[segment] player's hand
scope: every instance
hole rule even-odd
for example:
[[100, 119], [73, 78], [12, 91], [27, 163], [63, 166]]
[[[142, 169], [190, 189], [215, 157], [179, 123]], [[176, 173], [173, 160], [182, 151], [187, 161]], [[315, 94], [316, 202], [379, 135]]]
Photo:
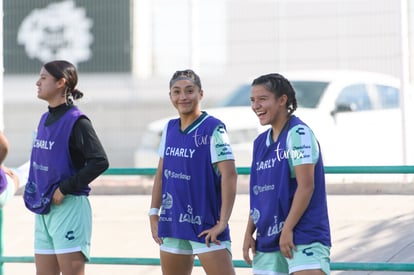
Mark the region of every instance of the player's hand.
[[62, 203], [64, 198], [64, 194], [61, 192], [59, 188], [57, 188], [54, 193], [52, 199], [52, 204], [57, 205], [63, 204]]
[[210, 248], [210, 243], [214, 243], [217, 245], [221, 245], [220, 240], [217, 239], [218, 236], [227, 228], [227, 224], [221, 223], [222, 222], [217, 222], [217, 224], [213, 227], [200, 233], [198, 236], [199, 237], [205, 236], [205, 242], [208, 248], [209, 246]]
[[243, 258], [248, 265], [252, 265], [252, 259], [250, 256], [250, 250], [253, 256], [254, 256], [256, 252], [255, 247], [255, 240], [252, 235], [246, 234], [244, 240], [242, 249], [243, 251]]
[[292, 259], [293, 257], [293, 251], [296, 251], [296, 247], [293, 242], [293, 231], [291, 230], [282, 230], [279, 242], [280, 250], [283, 256], [289, 259]]
[[149, 215], [150, 223], [151, 233], [154, 240], [157, 244], [161, 245], [162, 243], [162, 239], [158, 237], [158, 228], [159, 216], [157, 215], [151, 215], [150, 217]]

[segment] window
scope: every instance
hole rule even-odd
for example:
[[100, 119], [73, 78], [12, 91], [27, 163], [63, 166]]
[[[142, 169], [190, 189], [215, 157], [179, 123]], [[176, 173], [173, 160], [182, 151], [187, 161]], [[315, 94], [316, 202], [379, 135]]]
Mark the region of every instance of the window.
[[295, 91], [296, 96], [299, 107], [310, 108], [316, 108], [329, 83], [328, 82], [306, 81], [290, 81]]
[[381, 108], [386, 109], [395, 108], [399, 108], [399, 89], [393, 87], [382, 85], [376, 85], [376, 89], [378, 93], [379, 104], [380, 103], [381, 104]]
[[337, 109], [345, 109], [349, 111], [359, 111], [368, 110], [372, 109], [372, 105], [370, 99], [366, 86], [363, 84], [354, 84], [356, 85], [351, 85], [344, 88], [340, 93], [336, 101], [336, 105]]

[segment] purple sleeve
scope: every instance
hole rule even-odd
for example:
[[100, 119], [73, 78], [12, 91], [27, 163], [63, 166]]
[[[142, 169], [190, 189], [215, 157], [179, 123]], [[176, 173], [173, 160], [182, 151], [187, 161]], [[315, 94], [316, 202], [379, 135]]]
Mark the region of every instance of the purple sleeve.
[[0, 168], [0, 194], [3, 193], [3, 192], [6, 188], [8, 184], [7, 180], [6, 175], [3, 169]]

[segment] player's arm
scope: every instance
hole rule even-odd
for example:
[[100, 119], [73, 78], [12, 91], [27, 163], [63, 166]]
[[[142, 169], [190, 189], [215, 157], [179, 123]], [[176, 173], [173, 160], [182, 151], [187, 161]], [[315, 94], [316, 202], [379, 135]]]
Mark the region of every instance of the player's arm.
[[283, 226], [279, 244], [283, 255], [288, 258], [292, 258], [292, 251], [297, 249], [293, 241], [293, 231], [296, 225], [299, 221], [308, 207], [310, 201], [312, 197], [314, 189], [314, 175], [315, 165], [319, 157], [319, 148], [315, 137], [310, 129], [304, 125], [297, 125], [289, 131], [287, 142], [287, 150], [292, 153], [290, 158], [291, 166], [293, 166], [293, 173], [296, 178], [297, 186], [292, 202], [290, 210]]

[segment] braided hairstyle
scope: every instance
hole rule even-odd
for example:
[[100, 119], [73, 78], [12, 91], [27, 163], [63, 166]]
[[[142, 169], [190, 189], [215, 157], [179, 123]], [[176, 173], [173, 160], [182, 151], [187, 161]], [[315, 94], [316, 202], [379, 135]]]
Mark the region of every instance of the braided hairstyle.
[[192, 70], [191, 69], [188, 69], [184, 70], [180, 70], [175, 72], [172, 77], [169, 83], [169, 87], [171, 90], [171, 88], [176, 81], [186, 79], [184, 80], [189, 80], [191, 81], [201, 89], [202, 89], [200, 77]]
[[66, 99], [66, 105], [72, 105], [74, 100], [77, 100], [83, 97], [83, 93], [76, 88], [77, 83], [78, 81], [78, 77], [76, 69], [74, 65], [67, 61], [61, 60], [57, 60], [46, 63], [43, 67], [57, 80], [62, 79], [62, 78], [66, 80], [64, 95], [63, 95]]
[[266, 89], [274, 94], [277, 99], [283, 95], [287, 95], [287, 99], [286, 106], [290, 115], [297, 109], [297, 102], [295, 92], [290, 82], [283, 76], [277, 73], [271, 73], [269, 74], [263, 75], [253, 80], [251, 86], [258, 85], [263, 85]]

